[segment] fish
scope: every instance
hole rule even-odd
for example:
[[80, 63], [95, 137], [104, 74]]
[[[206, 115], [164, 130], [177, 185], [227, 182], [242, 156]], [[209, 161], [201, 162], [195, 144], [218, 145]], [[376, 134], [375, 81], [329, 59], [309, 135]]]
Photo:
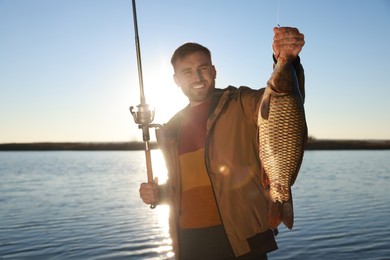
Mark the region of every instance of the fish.
[[262, 166], [265, 173], [262, 178], [262, 184], [269, 193], [269, 205], [268, 220], [270, 228], [275, 229], [282, 223], [289, 229], [293, 229], [294, 217], [293, 204], [291, 188], [297, 178], [303, 159], [304, 151], [304, 147], [307, 140], [307, 127], [304, 106], [304, 101], [300, 91], [296, 73], [290, 61], [285, 58], [279, 58], [267, 83], [260, 105], [258, 113], [259, 155]]

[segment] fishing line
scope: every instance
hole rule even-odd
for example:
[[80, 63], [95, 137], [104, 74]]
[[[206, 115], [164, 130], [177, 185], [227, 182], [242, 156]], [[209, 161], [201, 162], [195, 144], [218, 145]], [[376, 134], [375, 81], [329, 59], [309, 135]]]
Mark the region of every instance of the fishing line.
[[280, 0], [277, 0], [277, 26], [280, 27]]

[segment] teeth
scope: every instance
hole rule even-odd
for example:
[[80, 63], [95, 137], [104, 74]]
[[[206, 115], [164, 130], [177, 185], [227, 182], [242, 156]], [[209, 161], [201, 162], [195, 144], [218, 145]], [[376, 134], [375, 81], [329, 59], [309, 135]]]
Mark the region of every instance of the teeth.
[[205, 86], [202, 84], [198, 84], [200, 85], [195, 85], [191, 88], [196, 89], [202, 88]]

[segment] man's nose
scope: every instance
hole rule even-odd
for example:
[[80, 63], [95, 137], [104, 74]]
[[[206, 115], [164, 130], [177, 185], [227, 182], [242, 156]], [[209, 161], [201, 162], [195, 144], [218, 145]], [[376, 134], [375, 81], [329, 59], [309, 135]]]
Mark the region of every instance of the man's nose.
[[196, 76], [198, 80], [203, 80], [203, 78], [204, 78], [201, 70], [197, 70]]

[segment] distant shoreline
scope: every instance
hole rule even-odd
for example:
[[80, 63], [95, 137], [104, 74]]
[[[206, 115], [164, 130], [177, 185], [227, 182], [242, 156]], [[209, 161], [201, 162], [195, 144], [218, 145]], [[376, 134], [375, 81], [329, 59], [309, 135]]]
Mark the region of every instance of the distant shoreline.
[[[6, 143], [0, 144], [0, 151], [130, 151], [143, 150], [146, 145], [142, 142], [39, 142], [35, 143]], [[390, 149], [390, 140], [322, 140], [310, 139], [306, 145], [304, 150], [385, 150]], [[156, 142], [150, 142], [150, 149], [158, 149]]]

